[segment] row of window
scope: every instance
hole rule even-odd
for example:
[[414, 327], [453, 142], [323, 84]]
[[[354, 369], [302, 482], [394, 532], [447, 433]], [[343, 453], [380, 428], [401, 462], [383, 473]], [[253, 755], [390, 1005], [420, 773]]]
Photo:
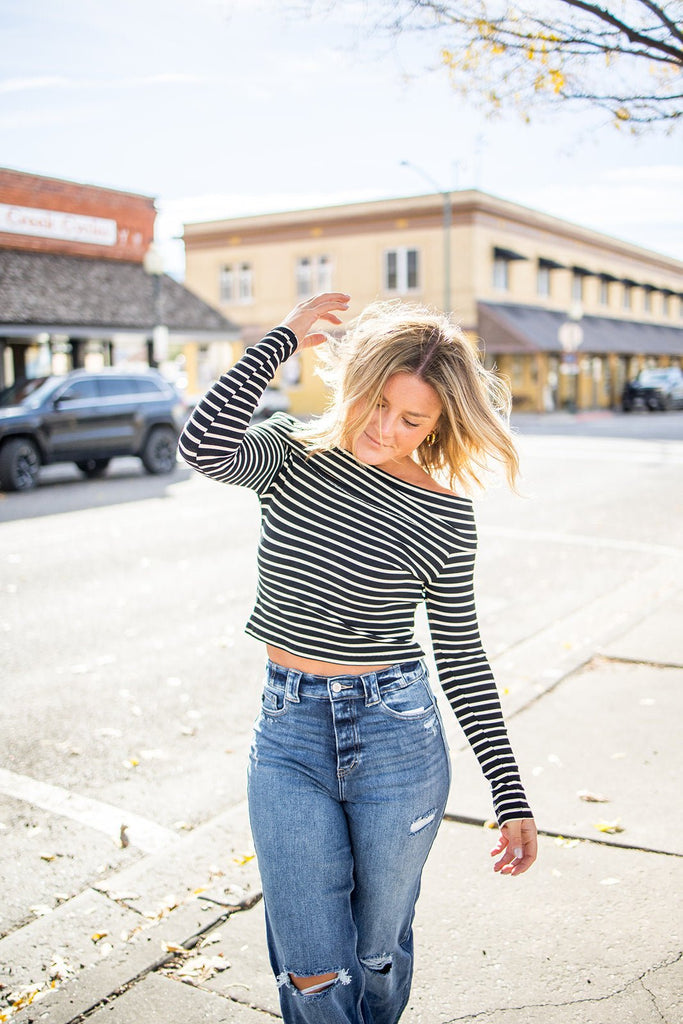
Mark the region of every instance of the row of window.
[[[656, 291], [661, 291], [661, 313], [667, 317], [673, 313], [672, 301], [674, 293], [651, 286], [616, 278], [608, 274], [600, 274], [596, 275], [581, 268], [572, 268], [571, 293], [572, 301], [579, 303], [584, 301], [584, 283], [586, 277], [595, 276], [599, 277], [598, 294], [598, 303], [605, 307], [610, 305], [610, 284], [620, 280], [622, 287], [622, 307], [627, 310], [632, 309], [633, 289], [640, 286], [643, 290], [643, 308], [645, 312], [652, 312], [653, 308], [652, 296]], [[493, 287], [500, 291], [510, 291], [510, 265], [514, 260], [520, 258], [515, 255], [497, 255], [494, 249], [493, 272]], [[536, 275], [536, 289], [538, 297], [547, 298], [551, 296], [552, 270], [563, 269], [552, 261], [540, 259], [537, 264]], [[680, 307], [683, 316], [683, 300]]]
[[[421, 288], [421, 254], [418, 248], [398, 247], [383, 252], [382, 288], [385, 293], [406, 294], [418, 292]], [[331, 257], [325, 254], [301, 257], [296, 261], [295, 280], [297, 298], [302, 299], [333, 288], [333, 265]], [[253, 301], [253, 267], [248, 261], [225, 265], [221, 268], [219, 286], [220, 302], [228, 304], [249, 303]], [[581, 268], [572, 268], [571, 299], [578, 303], [584, 302], [584, 283], [587, 276], [599, 276], [598, 302], [603, 306], [609, 306], [610, 284], [617, 279], [607, 274], [595, 275]], [[510, 266], [519, 256], [506, 251], [494, 250], [493, 269], [493, 288], [506, 292], [510, 290]], [[552, 271], [562, 267], [554, 261], [539, 259], [536, 271], [536, 288], [539, 298], [549, 298], [552, 293]], [[652, 294], [659, 290], [652, 286], [621, 280], [623, 309], [632, 309], [633, 287], [643, 287], [643, 307], [645, 312], [652, 312]], [[661, 312], [666, 316], [671, 315], [673, 294], [661, 289]], [[683, 315], [683, 301], [681, 301], [681, 315]]]
[[[420, 284], [419, 249], [402, 247], [385, 251], [383, 255], [383, 291], [400, 294], [419, 291]], [[333, 290], [333, 266], [331, 256], [323, 255], [301, 257], [296, 261], [295, 280], [297, 298], [302, 299], [317, 293]], [[219, 280], [220, 303], [231, 304], [249, 303], [253, 301], [253, 266], [246, 262], [222, 265]]]

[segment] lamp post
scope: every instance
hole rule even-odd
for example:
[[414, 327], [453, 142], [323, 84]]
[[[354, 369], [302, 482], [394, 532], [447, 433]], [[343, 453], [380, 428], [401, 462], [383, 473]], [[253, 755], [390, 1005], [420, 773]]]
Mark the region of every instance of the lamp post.
[[443, 204], [443, 261], [444, 283], [444, 313], [451, 313], [451, 243], [450, 239], [452, 219], [452, 202], [451, 193], [440, 188], [437, 182], [421, 167], [408, 160], [401, 160], [401, 166], [409, 167], [426, 180], [442, 196]]
[[163, 324], [162, 293], [163, 261], [162, 255], [158, 247], [152, 242], [145, 254], [143, 260], [143, 267], [146, 273], [153, 278], [153, 316], [152, 339], [147, 343], [148, 351], [148, 361], [150, 366], [157, 367], [168, 355], [168, 328]]

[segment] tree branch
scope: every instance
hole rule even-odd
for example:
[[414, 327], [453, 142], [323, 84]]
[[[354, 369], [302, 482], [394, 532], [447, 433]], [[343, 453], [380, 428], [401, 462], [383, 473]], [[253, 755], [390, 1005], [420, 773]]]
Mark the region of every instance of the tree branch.
[[583, 10], [604, 22], [612, 25], [627, 37], [632, 43], [639, 43], [648, 47], [652, 47], [670, 55], [675, 63], [683, 64], [683, 52], [679, 49], [672, 46], [651, 36], [645, 35], [632, 28], [609, 11], [585, 0], [559, 0], [568, 6]]
[[669, 18], [661, 7], [650, 0], [637, 0], [648, 9], [668, 28], [672, 35], [683, 43], [683, 33], [678, 27], [678, 25]]

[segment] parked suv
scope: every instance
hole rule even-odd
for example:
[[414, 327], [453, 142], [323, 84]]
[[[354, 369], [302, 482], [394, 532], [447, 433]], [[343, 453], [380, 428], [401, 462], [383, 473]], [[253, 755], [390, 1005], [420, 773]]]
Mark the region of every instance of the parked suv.
[[175, 465], [177, 440], [185, 419], [186, 409], [178, 391], [154, 370], [124, 371], [110, 369], [97, 372], [76, 370], [64, 375], [23, 380], [0, 392], [0, 490], [27, 490], [35, 486], [40, 465], [59, 462], [74, 462], [87, 478], [103, 475], [112, 457], [137, 455], [149, 473], [158, 474], [171, 472]]
[[646, 369], [642, 370], [634, 380], [630, 381], [625, 385], [622, 397], [622, 409], [627, 412], [639, 406], [645, 407], [653, 411], [658, 409], [665, 410], [683, 407], [683, 371], [678, 367], [667, 367]]

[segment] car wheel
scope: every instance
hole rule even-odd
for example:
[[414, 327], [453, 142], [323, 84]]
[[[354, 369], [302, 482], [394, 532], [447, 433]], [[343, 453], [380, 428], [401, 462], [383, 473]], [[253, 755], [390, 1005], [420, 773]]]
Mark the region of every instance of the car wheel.
[[39, 451], [34, 442], [27, 438], [18, 438], [7, 441], [0, 452], [0, 489], [7, 491], [23, 491], [35, 488], [41, 463]]
[[105, 472], [110, 462], [110, 458], [102, 458], [98, 459], [92, 458], [85, 460], [77, 461], [76, 466], [86, 477], [91, 479], [102, 476]]
[[144, 467], [150, 474], [163, 474], [172, 472], [176, 464], [177, 440], [175, 432], [169, 427], [160, 426], [152, 429], [145, 443], [141, 456]]

